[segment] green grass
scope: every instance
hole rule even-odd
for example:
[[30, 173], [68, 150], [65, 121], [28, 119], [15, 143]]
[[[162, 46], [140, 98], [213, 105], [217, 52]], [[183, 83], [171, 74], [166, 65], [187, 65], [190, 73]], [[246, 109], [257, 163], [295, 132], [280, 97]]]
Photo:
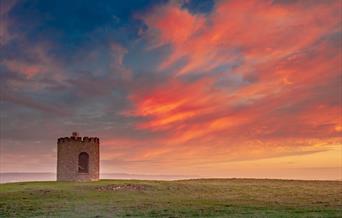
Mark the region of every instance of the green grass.
[[[281, 180], [235, 179], [202, 179], [200, 180], [166, 181], [120, 180], [102, 180], [98, 182], [86, 182], [82, 183], [66, 182], [31, 182], [0, 184], [0, 217], [342, 217], [342, 182], [332, 181], [303, 181]], [[98, 187], [124, 184], [139, 185], [142, 189], [132, 189], [99, 191]]]

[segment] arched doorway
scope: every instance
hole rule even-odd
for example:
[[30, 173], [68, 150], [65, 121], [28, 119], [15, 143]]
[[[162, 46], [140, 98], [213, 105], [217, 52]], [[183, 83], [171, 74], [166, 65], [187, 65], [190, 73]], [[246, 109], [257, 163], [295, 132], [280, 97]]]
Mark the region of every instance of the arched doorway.
[[79, 154], [78, 163], [78, 172], [81, 173], [88, 173], [89, 167], [89, 157], [88, 153], [84, 152], [82, 152]]

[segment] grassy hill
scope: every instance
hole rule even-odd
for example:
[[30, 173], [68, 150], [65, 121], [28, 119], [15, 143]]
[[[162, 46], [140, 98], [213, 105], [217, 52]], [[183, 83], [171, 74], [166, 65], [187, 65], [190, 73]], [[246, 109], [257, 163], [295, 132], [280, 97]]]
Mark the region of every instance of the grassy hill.
[[202, 179], [200, 180], [163, 181], [121, 180], [102, 180], [98, 182], [75, 183], [71, 182], [29, 182], [5, 184], [0, 184], [0, 217], [139, 217], [342, 217], [342, 182], [324, 181], [261, 180], [257, 179]]

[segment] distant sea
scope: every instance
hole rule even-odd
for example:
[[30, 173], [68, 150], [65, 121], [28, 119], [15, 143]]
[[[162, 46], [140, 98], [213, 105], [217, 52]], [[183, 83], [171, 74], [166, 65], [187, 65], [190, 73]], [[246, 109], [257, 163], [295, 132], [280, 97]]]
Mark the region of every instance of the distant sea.
[[[28, 181], [56, 181], [56, 174], [54, 173], [0, 173], [0, 183], [25, 182]], [[152, 180], [174, 180], [183, 179], [196, 178], [196, 176], [192, 176], [172, 175], [141, 175], [135, 174], [115, 173], [103, 173], [105, 174], [100, 174], [100, 179], [131, 179]]]
[[[127, 179], [150, 180], [176, 180], [187, 179], [210, 178], [247, 178], [270, 179], [281, 179], [314, 180], [333, 180], [342, 181], [342, 173], [341, 168], [322, 168], [316, 169], [312, 168], [304, 168], [306, 169], [287, 170], [289, 171], [284, 170], [277, 172], [269, 172], [274, 176], [268, 176], [258, 175], [257, 173], [253, 174], [251, 172], [243, 174], [238, 172], [230, 171], [230, 177], [212, 177], [208, 176], [204, 177], [193, 175], [153, 175], [139, 174], [117, 173], [104, 173], [100, 174], [100, 179]], [[18, 172], [0, 172], [0, 183], [24, 182], [29, 181], [56, 181], [56, 173], [46, 173], [24, 172], [26, 173]]]

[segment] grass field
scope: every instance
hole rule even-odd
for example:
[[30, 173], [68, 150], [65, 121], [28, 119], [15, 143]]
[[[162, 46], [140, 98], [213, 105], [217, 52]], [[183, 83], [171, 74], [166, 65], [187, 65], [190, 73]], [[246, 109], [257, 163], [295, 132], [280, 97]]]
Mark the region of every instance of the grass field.
[[75, 183], [71, 182], [31, 182], [0, 184], [0, 217], [342, 217], [342, 182], [324, 181], [261, 180], [257, 179], [202, 179], [200, 180], [165, 181], [119, 180], [103, 180], [96, 182]]

